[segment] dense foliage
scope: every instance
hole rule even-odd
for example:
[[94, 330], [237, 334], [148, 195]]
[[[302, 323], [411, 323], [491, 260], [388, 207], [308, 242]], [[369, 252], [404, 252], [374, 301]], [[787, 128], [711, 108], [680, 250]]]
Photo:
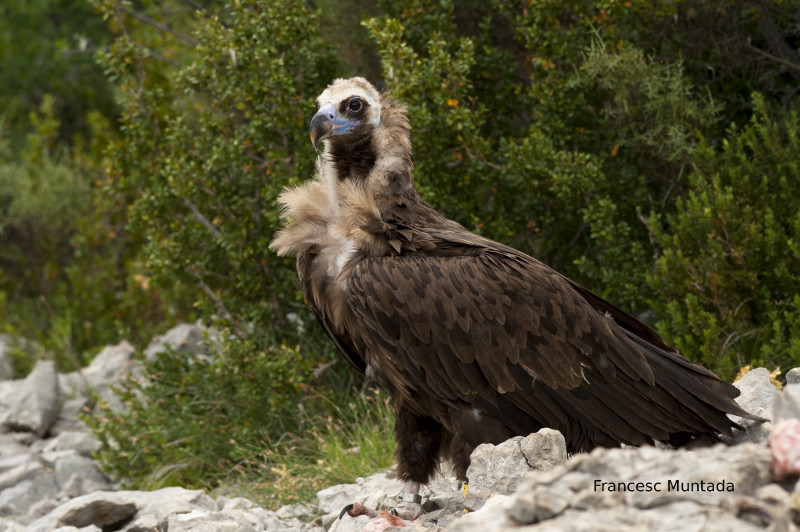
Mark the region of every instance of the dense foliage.
[[[794, 196], [800, 190], [798, 100], [800, 81], [800, 12], [793, 1], [753, 2], [682, 0], [527, 1], [317, 0], [191, 0], [38, 0], [0, 8], [0, 57], [4, 58], [0, 88], [0, 329], [35, 339], [66, 369], [86, 362], [101, 345], [127, 337], [141, 348], [152, 333], [180, 319], [200, 317], [226, 332], [211, 361], [192, 362], [172, 354], [148, 366], [147, 379], [129, 382], [120, 392], [129, 407], [123, 414], [106, 408], [92, 423], [105, 444], [101, 456], [108, 471], [137, 485], [212, 485], [247, 471], [296, 489], [291, 480], [318, 460], [345, 463], [349, 453], [320, 455], [317, 443], [356, 440], [367, 450], [359, 419], [385, 424], [385, 401], [357, 393], [360, 382], [337, 357], [303, 305], [291, 260], [279, 259], [266, 248], [278, 224], [275, 199], [281, 188], [312, 176], [315, 154], [306, 136], [314, 98], [333, 77], [361, 74], [377, 82], [409, 106], [417, 186], [429, 202], [470, 229], [529, 252], [655, 326], [688, 356], [729, 378], [743, 365], [798, 366], [800, 322], [800, 214]], [[40, 40], [30, 35], [68, 10], [71, 14]], [[23, 373], [40, 353], [18, 353], [18, 369]], [[361, 455], [372, 466], [388, 458], [363, 451]]]

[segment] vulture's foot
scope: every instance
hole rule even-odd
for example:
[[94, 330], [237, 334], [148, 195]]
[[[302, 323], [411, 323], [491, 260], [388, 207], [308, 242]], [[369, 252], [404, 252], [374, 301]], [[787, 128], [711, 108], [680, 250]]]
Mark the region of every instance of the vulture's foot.
[[417, 502], [401, 502], [389, 511], [391, 515], [397, 516], [405, 520], [411, 521], [416, 519], [423, 513], [421, 504]]
[[374, 524], [379, 527], [373, 530], [382, 530], [379, 526], [378, 522], [385, 523], [394, 523], [386, 526], [394, 526], [406, 524], [410, 521], [417, 519], [423, 512], [419, 492], [420, 486], [419, 482], [407, 481], [404, 487], [402, 494], [398, 497], [399, 503], [388, 511], [383, 510], [379, 511], [367, 507], [360, 503], [356, 502], [345, 507], [340, 513], [339, 517], [340, 519], [346, 514], [352, 517], [356, 517], [360, 515], [366, 515], [373, 519], [369, 524]]
[[393, 508], [387, 511], [379, 511], [375, 509], [367, 507], [360, 503], [356, 502], [355, 503], [345, 506], [340, 513], [339, 517], [340, 519], [346, 514], [352, 517], [356, 517], [360, 515], [366, 515], [371, 518], [375, 518], [385, 514], [393, 517], [397, 517], [403, 520], [410, 521], [414, 520], [420, 516], [423, 512], [421, 504], [416, 502], [402, 502]]
[[408, 525], [410, 522], [421, 514], [421, 506], [417, 504], [419, 511], [412, 517], [407, 520], [405, 516], [414, 514], [404, 507], [409, 503], [402, 503], [388, 511], [384, 510], [378, 511], [356, 502], [345, 507], [340, 514], [340, 518], [346, 514], [352, 517], [356, 517], [360, 515], [366, 515], [373, 519], [363, 527], [362, 532], [382, 532], [389, 527], [402, 527]]

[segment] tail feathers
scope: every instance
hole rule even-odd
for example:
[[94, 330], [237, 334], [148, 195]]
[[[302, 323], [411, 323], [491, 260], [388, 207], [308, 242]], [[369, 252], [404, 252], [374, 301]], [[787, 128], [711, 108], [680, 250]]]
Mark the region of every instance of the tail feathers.
[[723, 381], [707, 369], [693, 363], [678, 353], [666, 351], [641, 339], [636, 338], [642, 347], [646, 357], [656, 375], [656, 387], [665, 391], [670, 397], [672, 405], [681, 414], [681, 418], [694, 423], [686, 423], [692, 426], [691, 430], [683, 429], [693, 435], [720, 433], [730, 437], [734, 428], [743, 429], [740, 425], [729, 419], [728, 414], [757, 421], [765, 420], [744, 410], [734, 400], [740, 393], [736, 387], [729, 383]]
[[757, 421], [764, 421], [760, 417], [749, 413], [740, 407], [734, 399], [740, 395], [740, 390], [735, 386], [718, 378], [715, 374], [702, 366], [693, 363], [678, 352], [666, 351], [640, 338], [632, 337], [642, 348], [657, 377], [663, 377], [671, 380], [701, 401], [722, 412]]
[[565, 427], [558, 427], [576, 450], [588, 450], [585, 443], [606, 445], [597, 441], [597, 435], [590, 436], [587, 430], [600, 431], [613, 441], [630, 445], [641, 445], [655, 441], [681, 445], [702, 437], [718, 440], [720, 434], [731, 437], [734, 429], [743, 429], [730, 419], [727, 414], [758, 421], [762, 419], [743, 410], [734, 400], [740, 393], [736, 387], [721, 380], [708, 370], [692, 363], [677, 352], [668, 351], [626, 332], [641, 351], [654, 374], [654, 381], [652, 385], [643, 380], [634, 378], [620, 371], [612, 382], [588, 370], [585, 374], [587, 382], [572, 390], [542, 388], [529, 402], [543, 402], [546, 395], [563, 408], [567, 405], [575, 410], [569, 413], [573, 422]]

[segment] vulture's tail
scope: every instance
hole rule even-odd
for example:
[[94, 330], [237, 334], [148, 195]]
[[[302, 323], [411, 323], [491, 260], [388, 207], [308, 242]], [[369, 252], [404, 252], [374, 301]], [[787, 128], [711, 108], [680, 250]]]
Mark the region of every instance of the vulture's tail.
[[734, 429], [743, 428], [729, 418], [728, 414], [758, 421], [764, 420], [743, 410], [735, 401], [740, 392], [735, 386], [721, 380], [706, 368], [692, 363], [677, 352], [661, 348], [626, 330], [622, 334], [643, 353], [654, 374], [654, 384], [632, 378], [622, 372], [618, 372], [615, 379], [610, 382], [595, 374], [586, 372], [587, 384], [572, 390], [545, 390], [558, 403], [586, 404], [585, 408], [578, 407], [579, 422], [570, 427], [565, 427], [567, 440], [573, 450], [588, 450], [598, 445], [620, 444], [639, 445], [660, 441], [675, 446], [682, 446], [697, 438], [707, 437], [718, 441], [720, 434], [731, 438]]

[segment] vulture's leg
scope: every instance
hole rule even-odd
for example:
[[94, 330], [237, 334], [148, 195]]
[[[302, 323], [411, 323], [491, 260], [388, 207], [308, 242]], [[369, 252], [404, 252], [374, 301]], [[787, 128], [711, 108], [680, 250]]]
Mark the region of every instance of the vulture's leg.
[[[414, 520], [422, 514], [421, 499], [419, 492], [421, 483], [428, 482], [435, 470], [441, 445], [442, 427], [438, 422], [429, 417], [418, 416], [402, 408], [397, 408], [396, 415], [395, 433], [397, 445], [396, 455], [398, 462], [398, 477], [405, 482], [404, 488], [396, 507], [390, 510], [390, 514], [406, 520]], [[378, 514], [376, 510], [367, 508], [357, 502], [345, 508], [340, 515], [347, 513], [352, 516], [365, 514], [375, 518]]]
[[415, 519], [422, 513], [421, 498], [419, 494], [420, 484], [428, 482], [433, 475], [438, 462], [442, 439], [442, 425], [432, 418], [424, 416], [419, 416], [403, 408], [398, 408], [396, 414], [395, 434], [397, 445], [396, 455], [398, 462], [398, 472], [400, 479], [406, 481], [400, 502], [394, 510], [398, 516], [411, 520]]
[[462, 491], [462, 511], [466, 512], [468, 510], [464, 506], [468, 489], [468, 484], [467, 471], [470, 464], [470, 456], [475, 447], [462, 438], [454, 437], [449, 441], [448, 457], [450, 458], [455, 476], [459, 483], [459, 487]]

